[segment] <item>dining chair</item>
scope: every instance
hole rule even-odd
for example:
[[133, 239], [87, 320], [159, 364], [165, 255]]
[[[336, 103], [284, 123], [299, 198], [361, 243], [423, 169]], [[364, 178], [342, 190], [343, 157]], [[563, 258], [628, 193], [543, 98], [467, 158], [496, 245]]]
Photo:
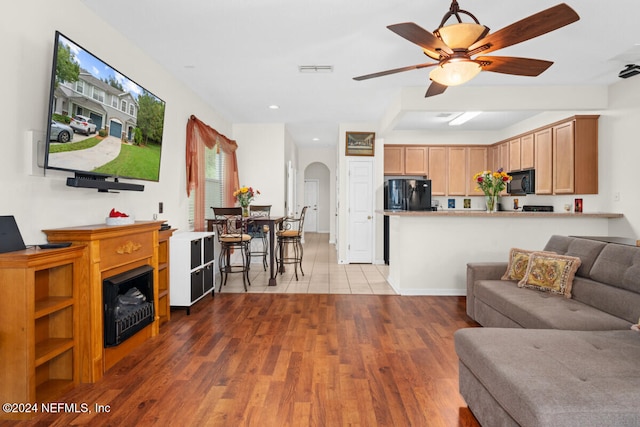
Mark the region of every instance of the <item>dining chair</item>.
[[[293, 264], [296, 280], [298, 280], [297, 270], [299, 265], [300, 271], [304, 277], [302, 266], [303, 251], [302, 242], [302, 236], [304, 224], [304, 220], [307, 207], [306, 205], [302, 210], [299, 218], [286, 218], [281, 225], [280, 230], [277, 231], [277, 247], [276, 256], [279, 256], [278, 265], [282, 266], [285, 264]], [[284, 269], [280, 268], [281, 274]]]
[[255, 246], [251, 248], [251, 257], [262, 257], [263, 267], [265, 271], [267, 270], [268, 262], [267, 263], [269, 225], [261, 223], [260, 221], [255, 221], [256, 218], [268, 218], [270, 215], [271, 205], [249, 205], [249, 215], [254, 220], [253, 224], [249, 226], [248, 233], [251, 237], [252, 241], [261, 241], [262, 246], [260, 251], [255, 250]]
[[[251, 285], [249, 277], [250, 263], [250, 245], [251, 237], [247, 231], [251, 223], [251, 219], [242, 217], [242, 207], [221, 208], [213, 207], [217, 236], [221, 249], [219, 259], [220, 282], [219, 293], [223, 285], [226, 285], [227, 278], [229, 273], [242, 273], [244, 289], [247, 291], [247, 285]], [[240, 250], [242, 264], [232, 264], [231, 260], [231, 256], [235, 249]]]

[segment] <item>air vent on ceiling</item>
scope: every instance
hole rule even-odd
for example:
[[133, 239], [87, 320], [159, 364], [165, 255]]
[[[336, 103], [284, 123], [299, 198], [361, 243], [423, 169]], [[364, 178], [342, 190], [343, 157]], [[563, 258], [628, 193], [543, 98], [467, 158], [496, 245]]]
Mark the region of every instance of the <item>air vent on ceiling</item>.
[[333, 70], [333, 66], [327, 65], [302, 65], [298, 67], [300, 73], [331, 73]]

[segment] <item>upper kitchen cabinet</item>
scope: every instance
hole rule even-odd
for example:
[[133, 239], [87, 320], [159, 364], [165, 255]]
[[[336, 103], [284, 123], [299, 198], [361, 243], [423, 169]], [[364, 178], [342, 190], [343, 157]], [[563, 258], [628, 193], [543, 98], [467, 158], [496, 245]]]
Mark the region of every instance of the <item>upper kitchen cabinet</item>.
[[598, 194], [598, 116], [576, 116], [565, 122], [557, 123], [552, 126], [553, 136], [553, 188], [554, 194]]
[[428, 173], [428, 146], [417, 146], [385, 145], [384, 150], [384, 175], [405, 175], [426, 176]]
[[551, 128], [546, 128], [536, 131], [534, 134], [535, 154], [534, 158], [535, 174], [535, 194], [553, 194], [553, 137]]
[[442, 196], [447, 195], [447, 173], [448, 169], [447, 158], [447, 147], [441, 146], [430, 146], [428, 150], [429, 178], [432, 182], [432, 196]]
[[486, 170], [488, 162], [488, 149], [485, 147], [468, 147], [467, 169], [467, 195], [482, 195], [481, 192], [476, 191], [477, 185], [474, 177], [476, 173]]
[[508, 167], [505, 167], [506, 171], [510, 172], [530, 169], [534, 168], [534, 134], [530, 133], [513, 139], [508, 142], [509, 150], [509, 162]]
[[532, 133], [522, 136], [520, 139], [520, 162], [521, 170], [525, 170], [534, 168], [535, 158], [535, 149], [534, 134]]
[[447, 195], [452, 196], [462, 196], [466, 195], [467, 185], [467, 155], [468, 151], [467, 147], [461, 146], [447, 148], [448, 167], [447, 170]]
[[428, 166], [428, 146], [404, 146], [404, 153], [405, 175], [412, 175], [427, 176], [429, 171]]
[[507, 167], [505, 167], [505, 171], [508, 172], [513, 171], [517, 171], [521, 170], [521, 139], [519, 138], [508, 141], [509, 151], [509, 163]]
[[384, 175], [404, 175], [404, 147], [395, 145], [384, 145]]

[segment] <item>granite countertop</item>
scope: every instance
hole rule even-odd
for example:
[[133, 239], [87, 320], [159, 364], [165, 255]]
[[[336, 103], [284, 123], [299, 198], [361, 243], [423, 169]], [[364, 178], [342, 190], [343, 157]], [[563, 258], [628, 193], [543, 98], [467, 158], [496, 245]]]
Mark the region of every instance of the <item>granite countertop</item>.
[[513, 218], [522, 218], [529, 217], [544, 218], [542, 217], [555, 218], [569, 217], [576, 218], [623, 218], [623, 213], [593, 212], [576, 213], [572, 212], [535, 212], [513, 211], [501, 211], [490, 213], [483, 210], [450, 210], [428, 211], [403, 211], [381, 210], [376, 210], [376, 212], [387, 216], [426, 216], [439, 217], [443, 216], [448, 217], [491, 217], [502, 218], [506, 217]]

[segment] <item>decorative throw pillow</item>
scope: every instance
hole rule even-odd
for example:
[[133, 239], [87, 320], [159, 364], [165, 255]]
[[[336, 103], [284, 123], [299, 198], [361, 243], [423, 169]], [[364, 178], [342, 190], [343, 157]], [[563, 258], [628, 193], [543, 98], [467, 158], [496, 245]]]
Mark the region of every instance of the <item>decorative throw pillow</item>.
[[525, 287], [556, 294], [563, 295], [567, 298], [571, 298], [571, 290], [574, 276], [581, 263], [580, 258], [570, 256], [539, 252], [535, 252], [530, 255], [529, 262], [525, 275], [518, 283], [518, 287]]
[[525, 275], [529, 261], [530, 255], [535, 251], [516, 248], [510, 250], [507, 270], [501, 278], [503, 280], [521, 280]]

